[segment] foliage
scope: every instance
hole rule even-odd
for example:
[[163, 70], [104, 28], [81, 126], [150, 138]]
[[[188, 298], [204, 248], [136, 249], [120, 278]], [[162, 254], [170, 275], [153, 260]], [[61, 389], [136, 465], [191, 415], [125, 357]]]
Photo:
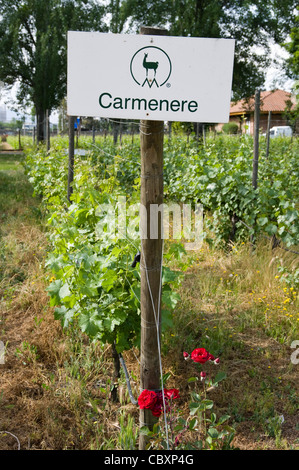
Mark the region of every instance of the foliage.
[[76, 1], [72, 0], [67, 1], [59, 0], [27, 0], [17, 3], [10, 0], [1, 0], [0, 34], [2, 39], [0, 45], [0, 78], [8, 88], [19, 82], [17, 98], [18, 103], [22, 105], [34, 104], [38, 118], [38, 139], [43, 140], [44, 119], [46, 110], [50, 111], [57, 107], [66, 94], [66, 59], [67, 49], [66, 45], [67, 31], [71, 29], [80, 30], [99, 30], [103, 29], [102, 18], [104, 12], [103, 7], [96, 2], [87, 2], [83, 0]]
[[293, 78], [298, 79], [299, 73], [299, 14], [298, 16], [299, 11], [299, 7], [297, 5], [297, 15], [295, 19], [295, 24], [290, 33], [290, 41], [283, 44], [283, 45], [290, 55], [288, 59], [286, 59], [287, 69], [289, 75]]
[[[297, 2], [293, 0], [287, 0], [283, 2], [273, 2], [251, 1], [241, 2], [237, 0], [224, 1], [214, 0], [176, 0], [157, 1], [125, 0], [121, 2], [110, 1], [110, 12], [117, 4], [117, 9], [111, 21], [115, 30], [115, 21], [117, 20], [119, 27], [128, 24], [130, 30], [136, 31], [140, 24], [162, 27], [167, 27], [171, 36], [181, 36], [223, 38], [236, 38], [233, 85], [234, 98], [239, 99], [254, 93], [255, 88], [263, 84], [265, 76], [265, 71], [270, 62], [270, 40], [280, 44], [286, 37], [295, 21], [295, 16], [294, 12]], [[253, 47], [257, 45], [264, 50], [263, 55]]]
[[[174, 389], [173, 398], [167, 401], [165, 407], [168, 432], [166, 432], [158, 421], [153, 427], [153, 431], [145, 427], [141, 428], [141, 432], [145, 434], [150, 439], [147, 448], [159, 449], [184, 450], [227, 450], [231, 449], [231, 444], [235, 434], [235, 429], [227, 423], [231, 416], [225, 415], [218, 418], [213, 410], [214, 404], [212, 400], [207, 397], [207, 390], [211, 390], [217, 388], [220, 382], [226, 378], [226, 374], [222, 372], [218, 372], [215, 377], [211, 377], [206, 381], [207, 374], [202, 370], [200, 375], [202, 386], [194, 389], [191, 393], [191, 401], [189, 404], [189, 416], [185, 419], [174, 400], [180, 397], [178, 390]], [[199, 361], [197, 356], [193, 361], [199, 363], [201, 367], [208, 362], [219, 363], [213, 361], [214, 357], [203, 348], [197, 348], [193, 352], [201, 352], [201, 357]], [[198, 376], [189, 378], [188, 383], [196, 384], [198, 381]], [[144, 407], [149, 408], [156, 406], [149, 400]], [[192, 359], [192, 354], [183, 353], [186, 360]]]
[[[138, 268], [132, 269], [131, 264], [139, 246], [138, 233], [131, 232], [129, 237], [116, 232], [104, 208], [107, 204], [114, 210], [118, 209], [119, 197], [124, 194], [121, 185], [123, 178], [118, 168], [117, 157], [115, 165], [92, 165], [98, 153], [93, 153], [89, 159], [77, 161], [72, 204], [68, 207], [66, 196], [67, 174], [67, 162], [65, 150], [58, 146], [49, 153], [42, 149], [27, 155], [26, 167], [36, 194], [41, 195], [47, 212], [50, 229], [49, 237], [52, 248], [46, 264], [47, 268], [53, 272], [54, 278], [48, 289], [51, 299], [51, 305], [56, 306], [55, 317], [60, 320], [65, 328], [75, 324], [92, 339], [105, 343], [115, 344], [118, 353], [139, 344], [140, 320], [140, 278]], [[176, 286], [180, 277], [165, 266], [163, 273], [163, 294], [162, 298], [164, 327], [170, 324], [172, 310], [178, 300], [177, 294], [169, 286]], [[127, 193], [127, 204], [135, 204], [137, 191], [133, 191], [130, 197]]]
[[239, 127], [237, 123], [233, 122], [227, 122], [229, 123], [225, 123], [222, 128], [223, 132], [227, 134], [237, 134], [238, 132]]
[[255, 191], [251, 184], [252, 174], [253, 142], [248, 136], [236, 137], [222, 137], [207, 139], [206, 145], [197, 147], [183, 143], [180, 139], [174, 141], [165, 156], [165, 190], [169, 198], [176, 201], [193, 203], [201, 202], [206, 213], [212, 216], [206, 219], [206, 227], [210, 229], [215, 244], [235, 239], [241, 241], [251, 235], [271, 237], [276, 236], [287, 246], [298, 244], [299, 236], [298, 200], [298, 142], [294, 140], [281, 138], [271, 141], [271, 151], [269, 159], [265, 158], [265, 142], [261, 138], [260, 154], [258, 174], [258, 186]]

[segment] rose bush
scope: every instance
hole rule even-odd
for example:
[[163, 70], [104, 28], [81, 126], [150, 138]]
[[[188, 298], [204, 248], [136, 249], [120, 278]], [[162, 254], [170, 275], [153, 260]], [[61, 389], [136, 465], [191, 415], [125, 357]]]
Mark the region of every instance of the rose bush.
[[[145, 389], [141, 393], [138, 398], [138, 402], [140, 409], [150, 409], [154, 417], [158, 417], [162, 414], [163, 408], [163, 395], [162, 390], [157, 392], [150, 390]], [[169, 400], [180, 398], [179, 391], [174, 388], [170, 389], [164, 389], [164, 398], [166, 406], [168, 408]]]
[[190, 359], [197, 363], [204, 364], [209, 361], [214, 361], [215, 365], [219, 363], [219, 358], [216, 358], [211, 354], [204, 348], [196, 348], [190, 354], [186, 352], [182, 352], [185, 359], [186, 360]]

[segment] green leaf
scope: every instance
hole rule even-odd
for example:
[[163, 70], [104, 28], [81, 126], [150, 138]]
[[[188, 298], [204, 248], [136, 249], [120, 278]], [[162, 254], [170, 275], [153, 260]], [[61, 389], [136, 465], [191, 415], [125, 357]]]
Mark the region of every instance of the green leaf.
[[259, 225], [263, 226], [267, 224], [268, 223], [268, 219], [267, 217], [263, 217], [263, 218], [258, 219]]
[[208, 429], [208, 435], [213, 439], [217, 439], [219, 435], [218, 430], [215, 428], [212, 427]]
[[277, 231], [277, 226], [273, 224], [269, 224], [265, 229], [266, 232], [271, 235], [275, 234]]
[[153, 436], [155, 434], [151, 431], [150, 431], [148, 427], [144, 426], [142, 426], [139, 431], [141, 435], [145, 435], [149, 437]]
[[56, 320], [60, 320], [63, 327], [64, 328], [68, 327], [70, 320], [72, 320], [74, 316], [75, 312], [75, 310], [73, 309], [69, 309], [64, 306], [60, 307], [56, 307], [54, 313], [54, 317]]
[[168, 308], [173, 309], [174, 309], [178, 301], [180, 301], [180, 296], [178, 293], [171, 291], [162, 291], [162, 303], [166, 305]]
[[221, 416], [217, 424], [220, 425], [221, 425], [229, 419], [231, 417], [228, 415], [225, 415]]
[[173, 282], [177, 278], [179, 274], [178, 273], [173, 271], [169, 268], [168, 267], [164, 267], [163, 269], [162, 278], [162, 285]]
[[60, 303], [60, 299], [59, 292], [63, 284], [62, 280], [60, 279], [58, 279], [51, 283], [46, 289], [51, 297], [51, 306], [56, 305]]
[[81, 312], [78, 321], [80, 327], [83, 332], [87, 334], [91, 338], [96, 336], [97, 334], [102, 328], [103, 323], [99, 314], [98, 311], [84, 311], [86, 312]]
[[226, 378], [226, 373], [224, 372], [218, 372], [214, 380], [213, 385], [214, 386]]
[[197, 418], [193, 418], [190, 422], [189, 425], [189, 429], [192, 430], [194, 429], [198, 422]]
[[192, 377], [188, 378], [187, 382], [190, 383], [198, 381], [198, 377]]
[[60, 288], [59, 293], [59, 297], [62, 299], [66, 298], [64, 297], [69, 297], [71, 294], [69, 287], [67, 283], [66, 283]]
[[173, 318], [172, 311], [166, 309], [162, 309], [161, 314], [161, 316], [162, 330], [165, 331], [165, 329], [174, 327], [173, 326]]
[[202, 403], [205, 409], [212, 409], [214, 405], [213, 401], [211, 400], [204, 399], [203, 401], [202, 399]]
[[117, 281], [118, 277], [117, 273], [113, 270], [112, 269], [108, 269], [102, 276], [100, 285], [108, 292], [109, 291], [113, 288], [115, 282]]
[[189, 405], [190, 411], [190, 415], [192, 416], [197, 413], [197, 412], [202, 410], [201, 404], [197, 403], [195, 403], [191, 402]]

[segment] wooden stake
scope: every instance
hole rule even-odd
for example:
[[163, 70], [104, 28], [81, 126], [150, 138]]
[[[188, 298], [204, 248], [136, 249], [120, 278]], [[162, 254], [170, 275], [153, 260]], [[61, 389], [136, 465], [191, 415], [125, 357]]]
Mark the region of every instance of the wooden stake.
[[[150, 217], [150, 207], [155, 204], [159, 205], [163, 203], [163, 153], [164, 121], [140, 120], [141, 161], [141, 238], [141, 258], [140, 262], [141, 280], [141, 347], [140, 370], [140, 383], [141, 389], [156, 390], [160, 389], [160, 359], [159, 350], [161, 314], [159, 293], [161, 294], [160, 280], [162, 257], [162, 219], [159, 228], [157, 239], [150, 239], [150, 228], [153, 221]], [[157, 419], [153, 417], [152, 412], [144, 409], [140, 411], [140, 427], [145, 426], [152, 429]], [[167, 35], [167, 30], [148, 27], [140, 27], [140, 34], [153, 35]], [[144, 451], [147, 441], [146, 436], [140, 434], [139, 449]]]
[[252, 184], [255, 190], [257, 188], [258, 170], [259, 148], [259, 132], [260, 110], [260, 90], [256, 90], [255, 97], [255, 101], [254, 122], [254, 146], [253, 165]]
[[267, 131], [266, 138], [267, 142], [266, 151], [266, 157], [267, 159], [269, 155], [270, 141], [270, 134], [271, 118], [271, 111], [269, 111], [268, 116]]
[[73, 184], [74, 166], [74, 131], [75, 117], [73, 116], [69, 116], [69, 138], [68, 159], [68, 177], [67, 198], [68, 200], [71, 204], [70, 197], [73, 191], [72, 182]]
[[46, 146], [48, 152], [50, 149], [50, 136], [49, 119], [49, 111], [47, 108], [46, 112], [45, 123], [45, 132]]
[[[258, 170], [259, 148], [259, 138], [260, 104], [260, 90], [256, 90], [255, 96], [255, 100], [254, 123], [254, 147], [253, 162], [252, 185], [254, 189], [257, 189], [258, 181]], [[255, 234], [251, 235], [251, 240], [253, 244], [255, 241], [255, 237], [254, 235]], [[254, 225], [255, 227], [255, 222]]]

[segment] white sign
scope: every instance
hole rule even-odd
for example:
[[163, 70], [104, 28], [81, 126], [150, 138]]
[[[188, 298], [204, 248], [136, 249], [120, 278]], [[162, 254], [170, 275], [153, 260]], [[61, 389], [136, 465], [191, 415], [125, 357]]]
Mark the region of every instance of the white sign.
[[102, 33], [70, 31], [68, 35], [68, 69], [67, 94], [68, 114], [74, 116], [83, 116], [113, 118], [200, 122], [228, 122], [230, 106], [234, 50], [235, 41], [231, 39], [217, 39]]

